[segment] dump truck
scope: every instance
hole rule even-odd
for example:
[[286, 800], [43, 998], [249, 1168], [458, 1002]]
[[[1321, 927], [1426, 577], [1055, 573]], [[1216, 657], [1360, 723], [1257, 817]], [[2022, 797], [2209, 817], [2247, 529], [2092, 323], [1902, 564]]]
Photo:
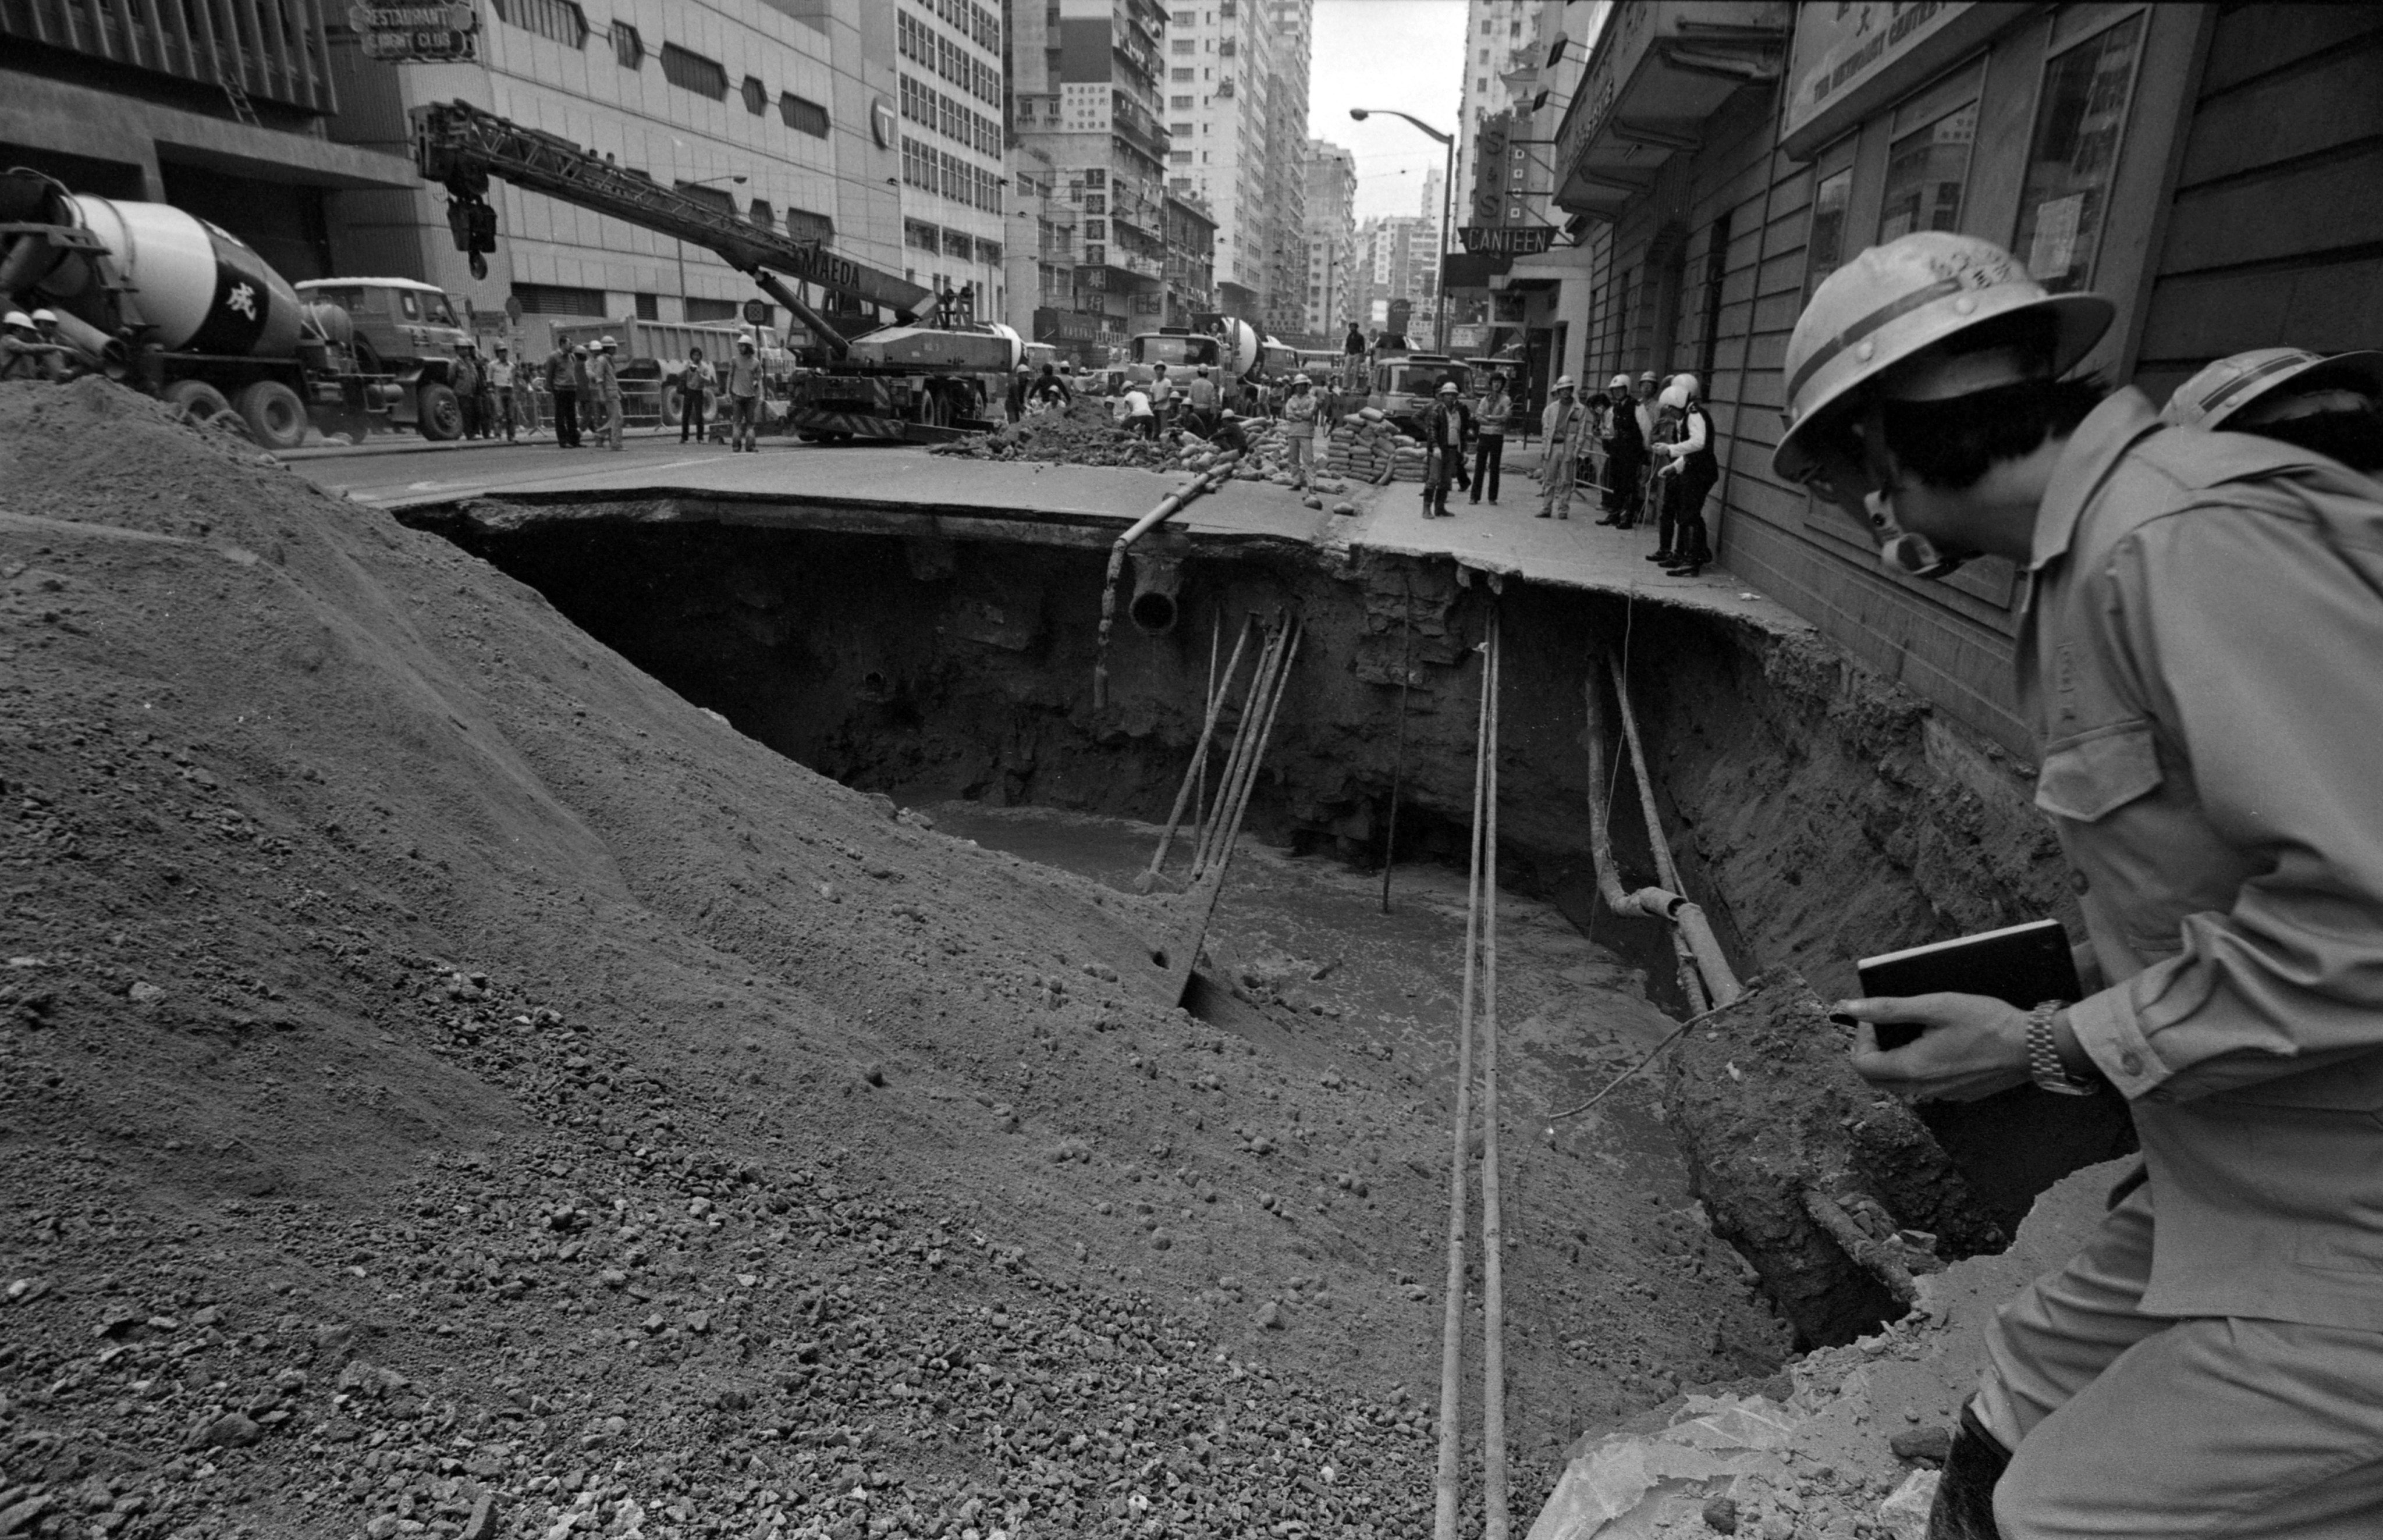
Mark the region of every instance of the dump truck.
[[[49, 308], [58, 316], [60, 335], [88, 367], [161, 398], [195, 419], [234, 413], [256, 442], [275, 450], [299, 446], [310, 426], [361, 435], [377, 424], [418, 425], [427, 437], [451, 437], [461, 428], [442, 362], [424, 359], [401, 374], [361, 346], [353, 320], [337, 304], [309, 302], [252, 248], [216, 225], [170, 205], [78, 194], [43, 173], [21, 167], [0, 173], [0, 293], [14, 309]], [[423, 352], [451, 350], [465, 335], [452, 325], [426, 322], [416, 340]]]

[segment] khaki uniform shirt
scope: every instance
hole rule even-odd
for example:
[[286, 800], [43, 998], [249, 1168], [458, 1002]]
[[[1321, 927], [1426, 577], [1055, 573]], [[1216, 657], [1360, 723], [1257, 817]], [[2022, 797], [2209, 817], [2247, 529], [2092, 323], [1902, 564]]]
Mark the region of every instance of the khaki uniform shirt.
[[2157, 1224], [2146, 1312], [2161, 1316], [2221, 1315], [2383, 1331], [2383, 488], [2323, 457], [2247, 435], [2163, 428], [2142, 394], [2129, 388], [2096, 408], [2065, 447], [2038, 516], [2019, 646], [2019, 696], [2043, 747], [2036, 803], [2052, 816], [2079, 885], [2091, 940], [2111, 986], [2074, 1006], [2069, 1016], [2081, 1046], [2131, 1103], [2151, 1177]]

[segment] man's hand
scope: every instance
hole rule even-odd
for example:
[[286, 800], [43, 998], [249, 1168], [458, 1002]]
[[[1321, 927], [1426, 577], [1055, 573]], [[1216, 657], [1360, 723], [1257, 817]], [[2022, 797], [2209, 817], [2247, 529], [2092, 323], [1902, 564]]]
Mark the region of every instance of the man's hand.
[[[1852, 1060], [1854, 1069], [1875, 1087], [1917, 1100], [1972, 1101], [2031, 1080], [2026, 1041], [2027, 1014], [2003, 1001], [1989, 996], [1942, 992], [1911, 997], [1861, 999], [1840, 1003], [1834, 1009], [1860, 1023]], [[1875, 1027], [1895, 1023], [1922, 1027], [1922, 1035], [1902, 1048], [1886, 1052], [1879, 1046]]]

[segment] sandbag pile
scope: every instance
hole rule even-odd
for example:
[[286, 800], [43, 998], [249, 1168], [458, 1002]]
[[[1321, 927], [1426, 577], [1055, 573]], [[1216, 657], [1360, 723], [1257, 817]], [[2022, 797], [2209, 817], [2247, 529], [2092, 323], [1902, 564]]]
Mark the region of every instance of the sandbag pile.
[[1393, 480], [1420, 482], [1425, 479], [1427, 453], [1426, 447], [1400, 431], [1378, 408], [1367, 408], [1341, 418], [1331, 433], [1324, 465], [1328, 472], [1376, 485]]
[[[1265, 480], [1284, 487], [1296, 485], [1290, 460], [1291, 425], [1285, 421], [1258, 418], [1237, 419], [1249, 447], [1231, 474], [1234, 480]], [[1173, 468], [1197, 473], [1213, 467], [1225, 453], [1186, 428]], [[1311, 489], [1319, 493], [1339, 493], [1347, 490], [1346, 481], [1322, 473], [1321, 468], [1311, 476]]]

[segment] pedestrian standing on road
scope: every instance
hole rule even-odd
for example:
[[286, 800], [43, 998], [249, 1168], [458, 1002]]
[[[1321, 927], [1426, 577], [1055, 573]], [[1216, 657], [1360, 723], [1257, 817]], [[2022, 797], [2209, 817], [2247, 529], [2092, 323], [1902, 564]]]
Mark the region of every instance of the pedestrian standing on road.
[[1598, 523], [1625, 530], [1635, 526], [1641, 506], [1643, 478], [1648, 449], [1641, 429], [1630, 376], [1616, 373], [1608, 384], [1605, 407], [1599, 418], [1606, 461], [1602, 500], [1607, 512]]
[[1315, 435], [1320, 404], [1307, 376], [1303, 375], [1294, 379], [1283, 413], [1289, 448], [1289, 465], [1295, 487], [1303, 490], [1311, 486]]
[[1660, 537], [1668, 540], [1672, 559], [1663, 564], [1681, 575], [1696, 576], [1711, 558], [1702, 507], [1718, 479], [1718, 462], [1712, 447], [1712, 425], [1703, 403], [1692, 394], [1696, 376], [1681, 376], [1661, 394], [1661, 402], [1679, 413], [1677, 437], [1659, 450], [1672, 462], [1666, 476], [1671, 484], [1664, 519], [1667, 527]]
[[1157, 427], [1162, 431], [1172, 426], [1175, 388], [1168, 377], [1167, 364], [1160, 363], [1154, 364], [1153, 378], [1147, 392], [1148, 404], [1156, 420]]
[[516, 442], [517, 406], [515, 367], [506, 345], [499, 344], [488, 370], [488, 385], [493, 405], [491, 437], [494, 423], [501, 422], [507, 442]]
[[455, 346], [455, 360], [451, 372], [451, 388], [456, 398], [462, 425], [461, 437], [466, 440], [480, 437], [480, 398], [481, 370], [475, 344], [468, 338]]
[[1492, 371], [1488, 389], [1478, 409], [1473, 483], [1468, 501], [1478, 505], [1486, 489], [1489, 504], [1497, 505], [1501, 474], [1503, 441], [1513, 408], [1503, 373]]
[[602, 338], [590, 362], [590, 383], [600, 400], [602, 411], [602, 432], [608, 447], [617, 453], [624, 446], [625, 411], [623, 387], [616, 357], [617, 341], [609, 335]]
[[1575, 381], [1569, 376], [1563, 376], [1550, 388], [1550, 400], [1541, 417], [1545, 448], [1539, 472], [1542, 507], [1534, 517], [1568, 519], [1576, 472], [1578, 448], [1587, 417], [1574, 399]]
[[1115, 408], [1117, 421], [1130, 434], [1154, 439], [1158, 432], [1157, 419], [1149, 396], [1138, 384], [1129, 383]]
[[678, 372], [676, 385], [678, 398], [682, 445], [692, 440], [699, 444], [705, 441], [708, 402], [717, 390], [718, 381], [713, 367], [705, 360], [701, 347], [692, 347]]
[[[576, 396], [580, 435], [601, 433], [600, 401], [590, 374], [590, 349], [586, 345], [574, 345], [571, 351], [574, 386]], [[582, 438], [574, 437], [574, 448], [579, 446]]]
[[752, 337], [739, 337], [736, 353], [727, 366], [726, 388], [732, 452], [758, 452], [756, 437], [762, 386], [762, 366]]
[[[2164, 426], [2141, 390], [2065, 377], [2107, 332], [2117, 309], [2099, 294], [2045, 292], [2019, 259], [1977, 238], [1929, 230], [1865, 251], [1819, 285], [1786, 347], [1787, 423], [1772, 468], [1845, 509], [1902, 577], [1940, 578], [1975, 556], [2000, 556], [2019, 566], [2016, 702], [2035, 740], [2036, 794], [2074, 870], [2087, 936], [2082, 1000], [2023, 1007], [1966, 992], [1852, 1001], [1855, 1069], [1882, 1091], [1967, 1101], [2028, 1083], [2064, 1095], [2108, 1086], [2128, 1101], [2143, 1157], [2078, 1256], [2024, 1288], [1984, 1326], [1984, 1370], [1943, 1463], [1931, 1536], [2345, 1538], [2382, 1534], [2383, 1164], [2376, 1158], [2383, 1090], [2383, 819], [2377, 816], [2375, 728], [2383, 712], [2383, 500], [2374, 484], [2319, 453], [2241, 433]], [[1878, 1027], [1922, 1028], [1906, 1046], [1883, 1050]]]
[[1450, 485], [1469, 486], [1463, 463], [1467, 439], [1473, 428], [1472, 413], [1463, 401], [1458, 385], [1452, 380], [1442, 381], [1423, 423], [1427, 453], [1424, 491], [1424, 518], [1452, 517], [1446, 509]]
[[1188, 383], [1184, 393], [1187, 412], [1194, 429], [1204, 437], [1213, 437], [1222, 404], [1216, 383], [1210, 376], [1209, 365], [1197, 365], [1195, 376]]
[[544, 377], [553, 403], [553, 421], [559, 449], [579, 447], [580, 439], [577, 410], [578, 389], [572, 351], [558, 343], [544, 363]]

